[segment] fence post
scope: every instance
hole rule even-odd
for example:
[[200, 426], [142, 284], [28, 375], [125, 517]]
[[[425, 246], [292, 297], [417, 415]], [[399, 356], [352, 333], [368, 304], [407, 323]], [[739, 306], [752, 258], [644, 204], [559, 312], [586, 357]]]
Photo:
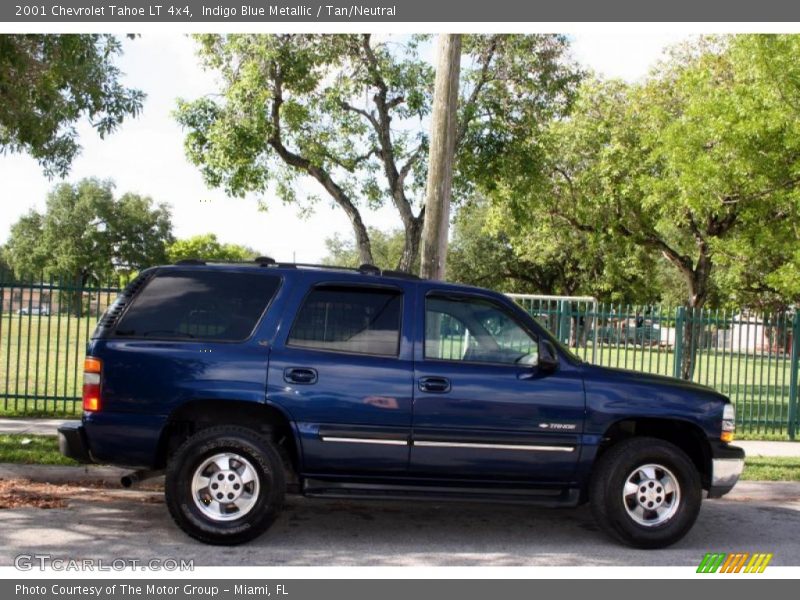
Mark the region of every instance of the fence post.
[[798, 418], [797, 412], [798, 406], [798, 371], [800, 367], [800, 309], [794, 315], [792, 331], [792, 344], [790, 364], [790, 383], [788, 421], [788, 436], [794, 441], [796, 433], [796, 426]]
[[681, 306], [677, 308], [675, 323], [674, 348], [674, 352], [673, 377], [677, 378], [681, 378], [681, 368], [683, 352], [683, 334], [685, 319], [685, 307]]

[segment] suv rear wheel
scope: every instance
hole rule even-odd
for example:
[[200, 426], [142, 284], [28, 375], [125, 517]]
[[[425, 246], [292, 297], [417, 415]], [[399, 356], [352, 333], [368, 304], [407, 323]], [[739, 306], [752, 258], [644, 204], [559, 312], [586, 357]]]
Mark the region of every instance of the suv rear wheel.
[[677, 446], [660, 439], [641, 437], [622, 441], [612, 447], [598, 459], [592, 478], [589, 491], [592, 510], [599, 526], [610, 535], [629, 545], [642, 548], [659, 548], [668, 546], [678, 541], [689, 531], [697, 517], [701, 505], [702, 487], [699, 473], [690, 458]]
[[239, 544], [253, 539], [265, 531], [272, 523], [282, 504], [286, 486], [282, 460], [270, 440], [248, 428], [230, 425], [203, 429], [182, 444], [167, 465], [165, 487], [166, 502], [173, 519], [188, 535], [206, 543], [228, 545]]

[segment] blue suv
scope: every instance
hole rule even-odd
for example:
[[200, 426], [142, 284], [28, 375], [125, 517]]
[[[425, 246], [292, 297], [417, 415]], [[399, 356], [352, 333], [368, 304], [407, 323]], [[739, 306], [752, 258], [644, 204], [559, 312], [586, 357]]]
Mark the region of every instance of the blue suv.
[[123, 484], [164, 472], [166, 502], [173, 519], [190, 536], [211, 544], [238, 544], [252, 539], [267, 529], [277, 515], [287, 492], [325, 498], [492, 501], [564, 507], [590, 502], [599, 527], [623, 543], [644, 548], [664, 547], [684, 537], [697, 517], [703, 495], [719, 498], [734, 486], [744, 465], [744, 451], [731, 445], [735, 418], [731, 401], [714, 391], [686, 381], [589, 365], [574, 356], [516, 304], [504, 295], [483, 289], [426, 280], [369, 266], [350, 269], [279, 263], [263, 257], [250, 264], [214, 264], [196, 260], [146, 270], [128, 286], [102, 317], [89, 343], [85, 365], [82, 422], [59, 428], [62, 453], [81, 461], [138, 467]]

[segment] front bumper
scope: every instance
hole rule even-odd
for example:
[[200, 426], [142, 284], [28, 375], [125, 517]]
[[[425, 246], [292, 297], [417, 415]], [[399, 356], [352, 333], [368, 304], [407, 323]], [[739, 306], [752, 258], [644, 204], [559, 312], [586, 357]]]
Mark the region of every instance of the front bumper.
[[712, 449], [712, 458], [711, 479], [708, 494], [708, 498], [718, 498], [730, 492], [738, 481], [744, 467], [745, 453], [743, 449], [735, 446], [730, 446], [726, 444], [721, 444]]
[[91, 457], [84, 427], [81, 423], [66, 423], [58, 428], [59, 450], [62, 455], [82, 463], [90, 463], [94, 462]]

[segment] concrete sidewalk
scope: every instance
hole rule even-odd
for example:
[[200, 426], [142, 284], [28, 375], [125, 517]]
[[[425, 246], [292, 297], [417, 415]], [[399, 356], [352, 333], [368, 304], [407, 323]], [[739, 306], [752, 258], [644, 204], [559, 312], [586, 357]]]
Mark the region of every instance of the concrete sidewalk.
[[[56, 430], [61, 424], [72, 421], [64, 419], [7, 419], [0, 419], [0, 434], [56, 435]], [[800, 442], [770, 441], [735, 441], [735, 445], [742, 447], [748, 456], [777, 457], [800, 457]]]
[[743, 448], [748, 456], [775, 457], [800, 457], [800, 441], [791, 442], [785, 441], [735, 441], [734, 444]]
[[4, 418], [0, 420], [0, 434], [19, 434], [42, 435], [56, 435], [58, 427], [66, 422], [73, 422], [67, 419], [56, 419], [48, 418], [44, 419]]

